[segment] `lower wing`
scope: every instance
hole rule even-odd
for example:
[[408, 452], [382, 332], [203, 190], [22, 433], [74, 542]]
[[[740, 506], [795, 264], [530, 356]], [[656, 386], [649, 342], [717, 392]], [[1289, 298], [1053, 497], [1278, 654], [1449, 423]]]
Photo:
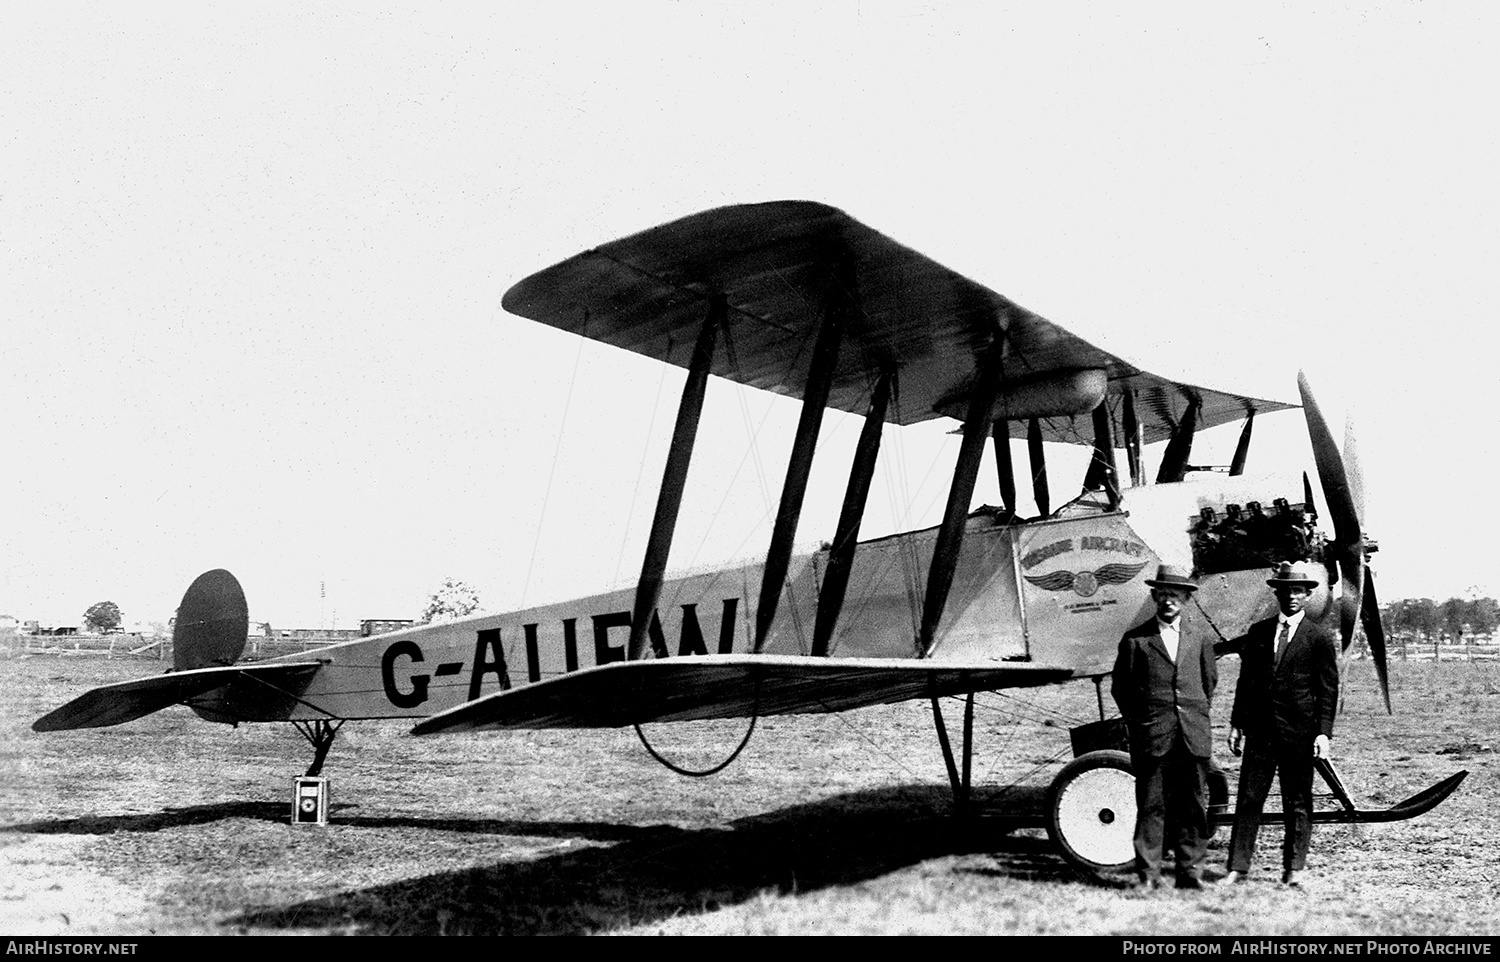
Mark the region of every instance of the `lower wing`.
[[732, 655], [621, 662], [581, 671], [478, 699], [426, 718], [411, 730], [417, 735], [482, 730], [619, 727], [639, 723], [841, 711], [917, 698], [948, 696], [995, 689], [1056, 683], [1075, 677], [1072, 669], [1023, 663], [962, 664], [921, 659], [845, 659], [796, 656]]

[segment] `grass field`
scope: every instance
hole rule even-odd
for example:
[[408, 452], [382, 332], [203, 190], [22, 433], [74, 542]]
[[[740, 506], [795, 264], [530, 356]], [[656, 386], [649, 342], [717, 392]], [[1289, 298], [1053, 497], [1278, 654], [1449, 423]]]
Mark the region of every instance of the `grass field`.
[[[0, 931], [17, 934], [567, 933], [1384, 934], [1500, 934], [1500, 859], [1495, 855], [1500, 794], [1500, 664], [1393, 662], [1394, 717], [1380, 709], [1370, 664], [1354, 662], [1335, 744], [1340, 771], [1359, 805], [1384, 808], [1462, 768], [1472, 773], [1454, 797], [1418, 820], [1315, 830], [1308, 885], [1300, 892], [1275, 885], [1281, 829], [1263, 829], [1259, 869], [1249, 885], [1198, 892], [1141, 893], [1073, 875], [1041, 832], [958, 824], [950, 815], [947, 783], [926, 704], [912, 703], [833, 716], [763, 719], [743, 756], [719, 776], [684, 780], [652, 762], [630, 731], [515, 733], [413, 739], [405, 723], [350, 723], [340, 735], [324, 773], [333, 779], [333, 812], [327, 828], [289, 825], [291, 779], [306, 767], [310, 751], [288, 725], [213, 726], [177, 707], [115, 729], [37, 735], [30, 721], [90, 686], [159, 672], [156, 662], [25, 655], [0, 661], [0, 682], [10, 694], [0, 709]], [[1093, 685], [1075, 685], [980, 698], [975, 776], [987, 811], [1015, 811], [1038, 805], [1040, 792], [1069, 756], [1067, 726], [1097, 717]], [[647, 733], [663, 753], [692, 767], [712, 764], [738, 744], [743, 722], [656, 726]], [[1216, 716], [1225, 719], [1236, 665], [1225, 661]], [[1210, 851], [1210, 870], [1221, 871], [1228, 833], [1221, 830]], [[1224, 752], [1218, 760], [1234, 776], [1237, 761]], [[960, 702], [945, 711], [956, 732]]]

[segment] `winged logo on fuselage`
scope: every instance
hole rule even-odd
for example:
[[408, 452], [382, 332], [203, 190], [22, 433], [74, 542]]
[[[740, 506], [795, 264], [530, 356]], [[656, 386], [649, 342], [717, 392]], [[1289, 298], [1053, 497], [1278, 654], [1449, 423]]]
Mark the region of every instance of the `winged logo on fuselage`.
[[1091, 597], [1101, 586], [1123, 584], [1135, 578], [1146, 567], [1146, 562], [1134, 563], [1111, 563], [1090, 571], [1076, 571], [1060, 570], [1039, 576], [1025, 575], [1026, 581], [1039, 588], [1050, 591], [1062, 591], [1071, 590], [1082, 597]]

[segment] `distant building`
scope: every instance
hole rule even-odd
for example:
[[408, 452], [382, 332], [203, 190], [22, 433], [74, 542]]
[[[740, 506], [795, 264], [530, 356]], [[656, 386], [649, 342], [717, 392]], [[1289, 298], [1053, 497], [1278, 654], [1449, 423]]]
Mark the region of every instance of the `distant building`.
[[361, 636], [359, 631], [355, 629], [294, 628], [290, 629], [274, 629], [271, 633], [272, 639], [284, 641], [297, 641], [307, 643], [329, 643], [350, 640]]
[[411, 626], [415, 623], [412, 619], [367, 619], [361, 621], [360, 635], [366, 637], [387, 633]]

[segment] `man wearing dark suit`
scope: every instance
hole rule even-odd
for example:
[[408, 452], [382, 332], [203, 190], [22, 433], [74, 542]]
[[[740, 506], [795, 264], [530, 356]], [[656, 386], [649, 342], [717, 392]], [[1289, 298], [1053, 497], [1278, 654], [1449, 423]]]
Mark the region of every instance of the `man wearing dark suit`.
[[1112, 694], [1127, 724], [1138, 809], [1134, 837], [1136, 867], [1142, 887], [1160, 887], [1164, 839], [1169, 830], [1175, 853], [1176, 884], [1180, 888], [1202, 888], [1200, 866], [1208, 844], [1207, 777], [1212, 746], [1210, 706], [1217, 679], [1213, 646], [1198, 630], [1184, 623], [1182, 614], [1196, 587], [1185, 570], [1162, 564], [1155, 579], [1146, 579], [1156, 606], [1156, 616], [1122, 636], [1112, 676]]
[[1284, 810], [1283, 885], [1298, 886], [1298, 874], [1305, 869], [1311, 831], [1313, 758], [1331, 758], [1331, 739], [1339, 692], [1338, 645], [1331, 633], [1305, 615], [1304, 607], [1318, 580], [1307, 566], [1284, 563], [1267, 583], [1274, 590], [1280, 614], [1252, 625], [1247, 634], [1222, 646], [1240, 654], [1241, 666], [1231, 718], [1231, 751], [1243, 755], [1225, 884], [1241, 881], [1251, 866], [1262, 812], [1273, 775], [1278, 773]]

